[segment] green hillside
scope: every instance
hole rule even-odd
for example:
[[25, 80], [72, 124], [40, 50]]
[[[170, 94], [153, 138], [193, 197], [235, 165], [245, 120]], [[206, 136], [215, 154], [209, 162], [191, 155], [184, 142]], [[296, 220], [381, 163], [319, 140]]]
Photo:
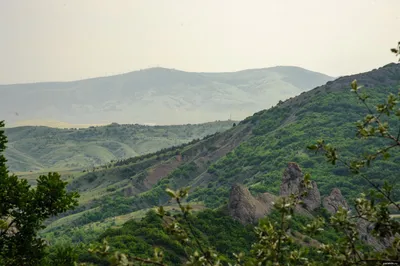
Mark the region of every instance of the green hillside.
[[40, 171], [74, 169], [81, 170], [107, 164], [114, 161], [154, 152], [168, 147], [180, 145], [216, 132], [220, 132], [232, 127], [234, 121], [218, 121], [209, 123], [175, 126], [162, 126], [128, 125], [110, 124], [112, 125], [77, 129], [75, 128], [63, 129], [35, 126], [26, 126], [6, 129], [5, 133], [9, 141], [6, 156], [10, 170], [14, 172], [36, 172]]
[[[343, 77], [283, 102], [270, 109], [259, 112], [226, 131], [183, 146], [178, 149], [171, 149], [141, 157], [137, 157], [115, 163], [110, 168], [88, 173], [72, 179], [69, 188], [82, 194], [80, 206], [74, 211], [49, 221], [49, 226], [43, 233], [49, 237], [60, 234], [74, 236], [80, 232], [78, 228], [88, 226], [94, 230], [95, 225], [112, 217], [117, 217], [161, 204], [167, 204], [166, 187], [176, 188], [184, 186], [192, 186], [188, 200], [207, 207], [215, 208], [226, 202], [231, 185], [236, 182], [243, 183], [254, 193], [269, 192], [276, 193], [279, 189], [282, 173], [288, 162], [296, 161], [305, 172], [309, 172], [324, 197], [335, 187], [339, 187], [346, 198], [351, 199], [370, 187], [361, 179], [351, 177], [346, 168], [329, 166], [323, 157], [309, 152], [306, 147], [317, 140], [322, 138], [336, 146], [345, 157], [350, 159], [354, 154], [360, 154], [375, 147], [371, 142], [361, 140], [355, 137], [355, 122], [363, 117], [367, 111], [350, 91], [350, 83], [355, 79], [365, 87], [365, 91], [370, 94], [372, 103], [382, 101], [390, 91], [397, 92], [400, 81], [400, 65], [390, 64], [374, 71], [351, 76]], [[369, 169], [369, 175], [374, 182], [381, 185], [384, 180], [396, 185], [392, 196], [398, 199], [400, 190], [396, 181], [400, 153], [393, 153], [391, 161], [381, 161]]]

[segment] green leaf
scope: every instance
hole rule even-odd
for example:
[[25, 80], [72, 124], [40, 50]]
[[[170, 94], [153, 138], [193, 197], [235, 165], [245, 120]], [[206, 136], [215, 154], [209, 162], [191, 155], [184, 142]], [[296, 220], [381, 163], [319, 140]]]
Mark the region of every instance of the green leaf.
[[390, 154], [387, 152], [386, 151], [383, 155], [383, 159], [386, 160], [390, 158]]
[[0, 229], [2, 230], [6, 230], [8, 227], [8, 223], [6, 221], [2, 220], [0, 220]]
[[318, 150], [319, 146], [315, 144], [314, 145], [310, 145], [306, 147], [310, 150]]
[[357, 80], [353, 80], [351, 83], [351, 85], [352, 91], [356, 92], [358, 87], [357, 84]]
[[170, 188], [166, 188], [166, 190], [165, 190], [168, 195], [172, 198], [176, 198], [177, 196], [175, 192], [176, 191], [171, 190]]

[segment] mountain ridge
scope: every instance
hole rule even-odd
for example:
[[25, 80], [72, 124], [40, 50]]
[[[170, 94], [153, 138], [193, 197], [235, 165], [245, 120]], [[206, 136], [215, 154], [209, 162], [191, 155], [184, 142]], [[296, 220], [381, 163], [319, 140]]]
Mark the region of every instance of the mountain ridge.
[[184, 73], [209, 74], [231, 74], [251, 71], [272, 70], [282, 68], [302, 70], [327, 76], [333, 78], [339, 78], [337, 77], [322, 73], [322, 72], [310, 70], [299, 66], [283, 65], [275, 65], [277, 66], [254, 68], [250, 68], [241, 70], [231, 71], [216, 71], [212, 72], [206, 71], [188, 71], [174, 68], [162, 67], [151, 67], [134, 70], [117, 74], [108, 75], [93, 77], [76, 79], [61, 81], [35, 81], [31, 82], [11, 83], [0, 83], [0, 86], [18, 85], [39, 84], [44, 84], [49, 83], [54, 84], [69, 83], [89, 80], [109, 78], [110, 77], [115, 77], [127, 75], [138, 72], [147, 71], [157, 70], [161, 70], [174, 71]]
[[[323, 74], [299, 68], [278, 67], [223, 73], [190, 72], [161, 68], [155, 68], [131, 72], [114, 76], [95, 78], [71, 82], [0, 85], [0, 92], [4, 95], [0, 100], [0, 113], [4, 114], [7, 126], [14, 126], [19, 123], [39, 125], [44, 124], [41, 120], [58, 121], [73, 124], [108, 124], [114, 122], [128, 124], [139, 124], [148, 123], [160, 125], [171, 125], [192, 123], [202, 123], [218, 120], [240, 120], [261, 109], [267, 108], [279, 101], [325, 83], [333, 78]], [[33, 96], [36, 101], [31, 101]]]

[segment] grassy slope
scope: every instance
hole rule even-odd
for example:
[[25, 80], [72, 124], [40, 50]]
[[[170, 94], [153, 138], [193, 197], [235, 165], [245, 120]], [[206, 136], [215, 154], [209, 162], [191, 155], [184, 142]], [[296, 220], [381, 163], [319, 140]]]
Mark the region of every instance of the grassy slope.
[[[76, 190], [81, 194], [80, 205], [76, 210], [49, 221], [50, 226], [44, 232], [58, 231], [66, 229], [71, 226], [81, 226], [94, 222], [103, 221], [108, 218], [126, 214], [154, 206], [164, 200], [160, 195], [164, 193], [161, 187], [166, 177], [174, 173], [175, 181], [178, 186], [183, 186], [190, 181], [188, 173], [199, 174], [207, 170], [207, 166], [231, 150], [249, 135], [249, 126], [241, 125], [232, 128], [225, 133], [218, 133], [198, 141], [193, 141], [188, 145], [183, 145], [177, 150], [173, 148], [150, 154], [114, 163], [111, 168], [98, 170], [73, 178], [69, 185], [69, 189]], [[68, 219], [56, 220], [77, 213], [77, 218], [72, 224]], [[91, 213], [83, 213], [90, 209], [96, 210]], [[155, 186], [156, 190], [150, 190]], [[100, 209], [95, 209], [100, 206]]]
[[43, 127], [25, 127], [9, 128], [5, 131], [9, 141], [6, 154], [10, 171], [21, 172], [40, 171], [75, 169], [90, 168], [116, 160], [149, 153], [172, 146], [176, 146], [207, 135], [232, 127], [233, 121], [218, 121], [209, 123], [192, 125], [172, 126], [115, 125], [104, 126], [81, 129], [62, 129]]
[[[243, 121], [237, 126], [225, 132], [182, 147], [178, 150], [172, 150], [145, 158], [128, 160], [119, 163], [111, 168], [88, 174], [75, 179], [70, 185], [70, 189], [76, 189], [82, 193], [82, 204], [76, 212], [100, 206], [100, 208], [74, 222], [73, 226], [81, 226], [90, 222], [101, 221], [109, 217], [117, 216], [153, 206], [166, 203], [164, 189], [169, 186], [174, 188], [189, 185], [193, 188], [188, 200], [203, 201], [207, 207], [216, 207], [226, 201], [230, 187], [235, 182], [245, 183], [255, 193], [268, 191], [275, 193], [279, 190], [282, 173], [288, 162], [295, 161], [316, 180], [322, 195], [327, 195], [333, 187], [339, 187], [347, 198], [352, 198], [369, 187], [360, 179], [351, 177], [344, 168], [329, 166], [321, 155], [314, 155], [306, 150], [306, 146], [318, 139], [323, 138], [336, 145], [347, 158], [374, 147], [368, 142], [359, 140], [355, 137], [354, 122], [361, 118], [365, 110], [350, 92], [349, 85], [354, 78], [358, 79], [360, 84], [367, 86], [369, 92], [374, 99], [383, 99], [389, 90], [395, 92], [400, 82], [400, 67], [396, 65], [389, 65], [371, 72], [342, 78], [286, 101], [273, 108], [259, 112]], [[400, 156], [397, 151], [390, 162], [381, 162], [369, 171], [371, 177], [376, 183], [382, 183], [384, 179], [396, 185], [396, 174]], [[71, 226], [69, 222], [47, 231], [61, 231]], [[395, 190], [395, 197], [399, 196], [398, 186]]]

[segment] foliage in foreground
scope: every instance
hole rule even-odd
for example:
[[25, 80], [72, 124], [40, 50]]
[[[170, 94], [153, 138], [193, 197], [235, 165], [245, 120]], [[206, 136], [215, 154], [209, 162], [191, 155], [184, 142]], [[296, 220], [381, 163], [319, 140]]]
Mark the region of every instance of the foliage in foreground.
[[67, 183], [61, 180], [59, 174], [50, 172], [47, 176], [43, 175], [38, 178], [36, 187], [32, 188], [25, 179], [19, 179], [17, 176], [9, 174], [6, 165], [6, 160], [3, 154], [6, 147], [7, 140], [4, 134], [4, 122], [0, 120], [0, 265], [40, 265], [45, 255], [45, 244], [43, 240], [37, 237], [38, 231], [43, 228], [43, 221], [50, 217], [74, 208], [77, 204], [78, 193], [73, 192], [67, 193], [65, 188]]

